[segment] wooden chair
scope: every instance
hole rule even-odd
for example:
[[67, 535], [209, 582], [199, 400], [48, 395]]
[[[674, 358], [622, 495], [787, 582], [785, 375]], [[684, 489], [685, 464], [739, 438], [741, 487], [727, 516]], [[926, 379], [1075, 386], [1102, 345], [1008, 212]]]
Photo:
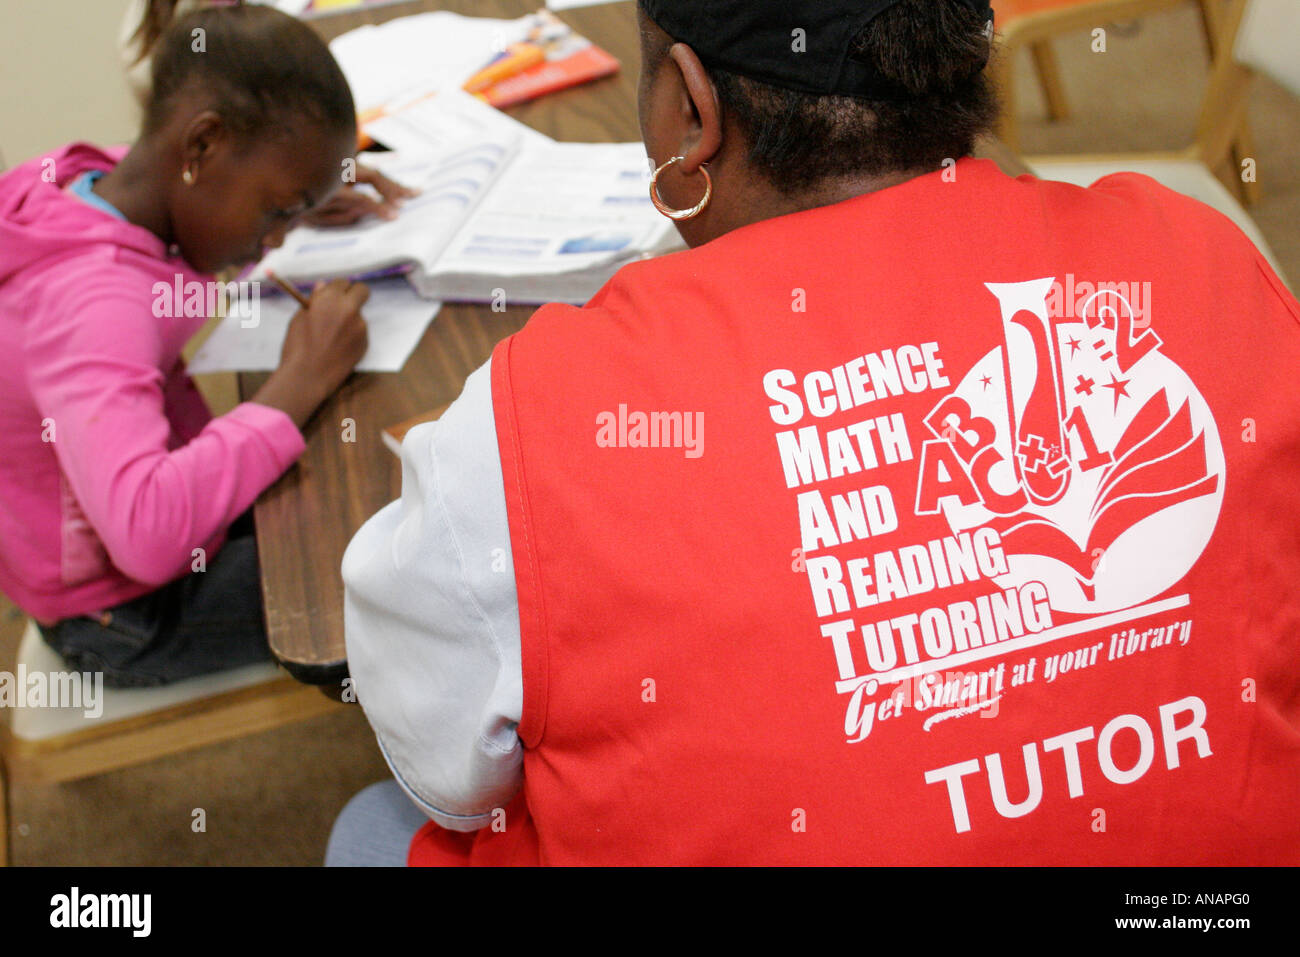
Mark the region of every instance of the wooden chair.
[[1225, 15], [1221, 40], [1224, 53], [1216, 63], [1202, 107], [1195, 144], [1184, 151], [1144, 154], [1045, 156], [1024, 158], [1027, 164], [1039, 177], [1087, 185], [1112, 172], [1131, 171], [1147, 174], [1168, 187], [1207, 203], [1229, 217], [1249, 236], [1279, 274], [1283, 275], [1261, 232], [1248, 213], [1216, 177], [1215, 171], [1229, 161], [1234, 136], [1245, 116], [1248, 94], [1257, 71], [1266, 74], [1300, 98], [1300, 3], [1295, 0], [1232, 0]]
[[[271, 663], [243, 667], [158, 688], [138, 689], [101, 689], [102, 714], [87, 718], [84, 708], [29, 707], [5, 708], [9, 719], [0, 725], [0, 864], [9, 864], [10, 839], [9, 800], [11, 785], [26, 783], [56, 783], [89, 777], [213, 743], [241, 737], [347, 707], [325, 696], [320, 689], [298, 683]], [[62, 659], [46, 645], [33, 622], [28, 621], [19, 649], [16, 677], [67, 672]]]
[[[1069, 107], [1051, 41], [1054, 36], [1094, 28], [1102, 24], [1137, 18], [1178, 6], [1190, 0], [993, 0], [1001, 46], [1000, 55], [994, 59], [992, 69], [1004, 103], [998, 131], [999, 137], [1015, 151], [1020, 152], [1018, 107], [1014, 71], [1019, 52], [1028, 46], [1046, 102], [1049, 119], [1060, 120], [1069, 116]], [[1211, 60], [1217, 60], [1220, 50], [1218, 40], [1223, 30], [1223, 0], [1195, 0], [1201, 15]], [[1243, 124], [1233, 148], [1236, 163], [1253, 154], [1253, 145], [1248, 128]], [[1248, 205], [1258, 200], [1257, 184], [1238, 181], [1232, 187]]]

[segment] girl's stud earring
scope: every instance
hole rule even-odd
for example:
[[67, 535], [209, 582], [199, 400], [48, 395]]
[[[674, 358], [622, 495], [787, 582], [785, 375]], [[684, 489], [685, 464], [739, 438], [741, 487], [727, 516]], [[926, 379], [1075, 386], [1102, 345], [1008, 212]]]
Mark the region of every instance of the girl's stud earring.
[[182, 173], [182, 181], [188, 186], [194, 185], [195, 177], [192, 168], [186, 167]]

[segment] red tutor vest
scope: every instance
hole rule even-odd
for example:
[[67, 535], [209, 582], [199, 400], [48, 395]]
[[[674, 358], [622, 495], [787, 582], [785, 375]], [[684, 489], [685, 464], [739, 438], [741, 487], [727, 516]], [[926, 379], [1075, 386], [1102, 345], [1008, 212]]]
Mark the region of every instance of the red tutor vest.
[[1225, 218], [1138, 175], [1112, 176], [1091, 189], [1002, 175], [990, 162], [968, 160], [883, 192], [740, 229], [704, 247], [626, 268], [585, 308], [547, 306], [493, 354], [493, 390], [523, 628], [525, 791], [476, 838], [428, 827], [415, 841], [412, 862], [603, 864], [1300, 864], [1300, 389], [1300, 308], [1246, 239]]

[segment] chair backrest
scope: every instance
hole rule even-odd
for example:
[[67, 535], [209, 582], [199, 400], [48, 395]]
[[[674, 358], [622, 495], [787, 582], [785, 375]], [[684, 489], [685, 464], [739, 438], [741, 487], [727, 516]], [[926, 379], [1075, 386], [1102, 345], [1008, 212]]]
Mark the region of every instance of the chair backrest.
[[1252, 80], [1259, 72], [1269, 76], [1300, 97], [1300, 0], [1232, 0], [1220, 22], [1219, 50], [1232, 50], [1232, 56], [1219, 56], [1214, 66], [1201, 113], [1197, 137], [1197, 147], [1201, 161], [1214, 170], [1228, 157], [1233, 141], [1244, 118]]
[[1249, 0], [1239, 28], [1234, 48], [1234, 59], [1271, 78], [1300, 98], [1300, 3], [1295, 0]]

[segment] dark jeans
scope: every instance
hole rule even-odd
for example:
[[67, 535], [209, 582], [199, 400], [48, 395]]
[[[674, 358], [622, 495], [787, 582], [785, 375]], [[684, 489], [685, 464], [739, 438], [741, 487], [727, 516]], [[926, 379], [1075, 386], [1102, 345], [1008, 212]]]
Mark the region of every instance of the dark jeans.
[[193, 572], [161, 588], [94, 616], [71, 617], [41, 631], [47, 644], [60, 654], [74, 671], [103, 672], [107, 687], [154, 686], [270, 659], [263, 614], [256, 543], [249, 524], [241, 521], [231, 528], [231, 537], [217, 555], [208, 560], [205, 572]]

